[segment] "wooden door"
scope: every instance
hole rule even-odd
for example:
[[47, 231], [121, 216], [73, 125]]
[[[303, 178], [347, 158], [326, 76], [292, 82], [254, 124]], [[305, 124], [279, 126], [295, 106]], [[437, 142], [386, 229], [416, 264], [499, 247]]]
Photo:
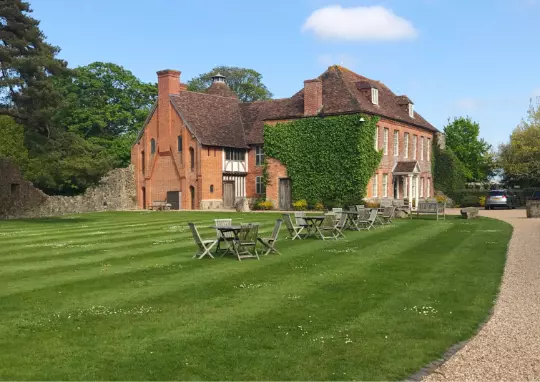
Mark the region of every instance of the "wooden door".
[[167, 203], [171, 204], [171, 210], [179, 210], [180, 208], [180, 201], [181, 199], [180, 194], [182, 194], [178, 191], [168, 191], [167, 194]]
[[223, 207], [226, 208], [232, 208], [234, 207], [235, 195], [235, 183], [231, 181], [225, 181], [227, 182], [223, 182]]
[[292, 192], [291, 181], [289, 178], [279, 179], [279, 210], [292, 210]]
[[192, 186], [190, 186], [190, 199], [191, 209], [194, 210], [195, 210], [195, 188]]

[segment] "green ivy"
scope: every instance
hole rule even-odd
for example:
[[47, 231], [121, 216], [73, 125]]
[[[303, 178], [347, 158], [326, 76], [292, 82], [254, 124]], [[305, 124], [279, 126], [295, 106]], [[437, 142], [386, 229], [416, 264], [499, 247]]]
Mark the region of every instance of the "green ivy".
[[339, 205], [363, 198], [369, 181], [381, 161], [382, 153], [374, 149], [374, 142], [376, 127], [379, 118], [365, 115], [356, 114], [328, 117], [316, 117], [304, 118], [271, 126], [266, 125], [264, 131], [265, 154], [281, 161], [287, 168], [288, 174], [292, 181], [292, 194], [294, 200], [332, 202]]
[[432, 171], [434, 179], [434, 185], [436, 189], [441, 191], [456, 202], [460, 202], [463, 196], [461, 190], [465, 188], [466, 178], [464, 166], [452, 150], [448, 148], [442, 149], [437, 145], [433, 145], [433, 166]]

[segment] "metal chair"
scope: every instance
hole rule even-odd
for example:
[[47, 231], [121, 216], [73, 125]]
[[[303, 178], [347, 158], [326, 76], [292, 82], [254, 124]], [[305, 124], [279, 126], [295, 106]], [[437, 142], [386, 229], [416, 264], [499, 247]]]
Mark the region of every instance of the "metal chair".
[[200, 235], [196, 227], [193, 223], [189, 222], [188, 225], [192, 233], [194, 239], [199, 249], [199, 250], [193, 257], [193, 258], [197, 257], [198, 259], [202, 259], [203, 257], [208, 256], [214, 258], [210, 252], [213, 247], [218, 243], [218, 239], [208, 240], [203, 240]]
[[271, 237], [259, 237], [257, 238], [259, 242], [261, 242], [266, 249], [266, 251], [263, 255], [267, 255], [270, 253], [282, 254], [275, 248], [275, 243], [276, 243], [283, 220], [281, 219], [277, 219], [275, 224], [274, 227]]

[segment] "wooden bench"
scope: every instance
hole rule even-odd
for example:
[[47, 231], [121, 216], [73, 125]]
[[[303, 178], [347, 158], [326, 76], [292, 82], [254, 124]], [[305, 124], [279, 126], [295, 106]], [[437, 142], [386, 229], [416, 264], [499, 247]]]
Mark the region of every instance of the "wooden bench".
[[[440, 215], [444, 216], [443, 217], [443, 220], [445, 220], [445, 203], [429, 202], [419, 202], [416, 211], [412, 211], [416, 213], [417, 217], [421, 214], [435, 214], [438, 220]], [[412, 213], [411, 216], [412, 218]]]
[[171, 204], [166, 201], [153, 201], [151, 204], [149, 209], [152, 210], [170, 210], [171, 206]]

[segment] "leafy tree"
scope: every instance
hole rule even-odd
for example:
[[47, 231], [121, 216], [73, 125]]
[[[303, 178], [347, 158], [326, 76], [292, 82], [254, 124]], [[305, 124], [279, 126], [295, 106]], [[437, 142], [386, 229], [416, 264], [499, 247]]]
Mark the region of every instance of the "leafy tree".
[[535, 105], [531, 101], [527, 117], [516, 128], [510, 136], [510, 141], [506, 144], [501, 145], [499, 149], [499, 164], [504, 173], [504, 177], [507, 182], [513, 182], [518, 183], [523, 186], [536, 186], [540, 184], [540, 102]]
[[444, 132], [446, 136], [446, 144], [463, 164], [464, 170], [468, 181], [485, 181], [492, 174], [493, 166], [493, 155], [491, 152], [491, 146], [483, 139], [479, 138], [480, 127], [478, 123], [473, 121], [468, 117], [460, 117], [450, 121], [444, 128]]
[[0, 130], [2, 137], [0, 140], [0, 158], [8, 158], [17, 165], [22, 168], [28, 163], [28, 151], [24, 143], [24, 130], [22, 126], [16, 123], [12, 117], [6, 116], [0, 116]]
[[57, 123], [65, 127], [69, 131], [76, 133], [82, 137], [115, 138], [130, 132], [139, 131], [157, 97], [157, 88], [156, 84], [142, 82], [129, 71], [118, 65], [111, 63], [94, 62], [86, 66], [80, 67], [73, 70], [73, 77], [59, 80], [58, 85], [65, 98], [65, 102], [59, 113]]
[[67, 62], [55, 58], [60, 49], [45, 42], [45, 37], [39, 28], [39, 22], [28, 15], [32, 10], [27, 2], [20, 0], [0, 0], [0, 113], [14, 117], [16, 121], [22, 124], [26, 130], [49, 136], [52, 128], [51, 120], [62, 97], [52, 84], [52, 77], [67, 74]]
[[253, 69], [249, 69], [236, 67], [221, 66], [217, 66], [209, 72], [200, 75], [192, 79], [188, 83], [188, 91], [204, 92], [212, 83], [211, 77], [219, 73], [227, 78], [225, 80], [228, 85], [237, 95], [242, 102], [250, 102], [270, 99], [273, 95], [262, 82], [262, 75]]

